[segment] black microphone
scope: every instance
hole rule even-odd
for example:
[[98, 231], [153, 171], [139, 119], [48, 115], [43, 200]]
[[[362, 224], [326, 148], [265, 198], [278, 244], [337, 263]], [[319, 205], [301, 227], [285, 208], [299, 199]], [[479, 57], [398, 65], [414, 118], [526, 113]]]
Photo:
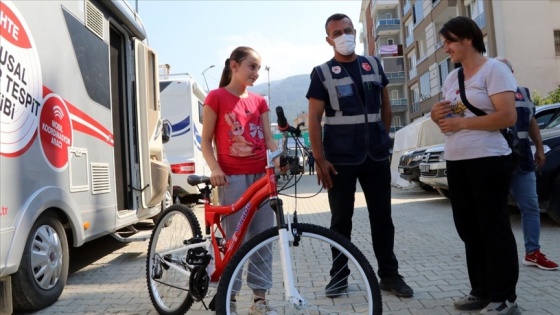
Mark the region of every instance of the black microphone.
[[276, 108], [277, 120], [278, 128], [280, 131], [284, 131], [288, 130], [289, 126], [289, 125], [283, 111], [283, 109], [281, 106], [277, 106]]

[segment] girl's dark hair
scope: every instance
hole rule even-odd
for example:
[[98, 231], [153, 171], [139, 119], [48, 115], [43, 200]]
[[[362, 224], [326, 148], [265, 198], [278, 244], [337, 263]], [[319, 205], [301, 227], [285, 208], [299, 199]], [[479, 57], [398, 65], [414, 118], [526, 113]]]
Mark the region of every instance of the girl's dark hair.
[[484, 44], [482, 31], [475, 22], [471, 19], [467, 17], [463, 16], [459, 16], [452, 18], [447, 22], [443, 26], [439, 33], [442, 36], [447, 40], [452, 42], [456, 42], [462, 39], [470, 39], [475, 50], [482, 54], [486, 52], [486, 48]]
[[249, 53], [257, 51], [249, 47], [244, 46], [240, 46], [233, 50], [229, 58], [225, 60], [225, 65], [222, 73], [221, 78], [219, 85], [220, 88], [225, 86], [229, 84], [232, 78], [232, 73], [230, 65], [230, 61], [233, 60], [239, 64], [247, 57]]

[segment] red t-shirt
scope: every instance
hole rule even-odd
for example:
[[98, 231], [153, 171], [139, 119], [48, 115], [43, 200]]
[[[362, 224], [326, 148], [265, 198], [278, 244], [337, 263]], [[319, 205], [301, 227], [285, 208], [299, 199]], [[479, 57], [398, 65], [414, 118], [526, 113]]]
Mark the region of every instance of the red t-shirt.
[[263, 97], [249, 92], [248, 98], [241, 98], [230, 93], [224, 88], [210, 91], [205, 100], [205, 105], [210, 107], [217, 115], [217, 120], [214, 135], [217, 148], [217, 160], [223, 172], [228, 175], [257, 174], [265, 172], [266, 160], [266, 145], [264, 137], [261, 115], [269, 110], [267, 103]]

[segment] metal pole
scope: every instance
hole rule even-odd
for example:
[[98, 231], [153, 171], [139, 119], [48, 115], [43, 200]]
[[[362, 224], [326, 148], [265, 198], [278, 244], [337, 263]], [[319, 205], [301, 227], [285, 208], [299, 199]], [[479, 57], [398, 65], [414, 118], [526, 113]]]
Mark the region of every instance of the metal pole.
[[211, 65], [202, 72], [202, 75], [204, 79], [206, 87], [206, 92], [210, 91], [209, 90], [209, 88], [206, 80], [205, 73], [208, 70], [214, 67], [216, 65]]
[[271, 102], [270, 87], [270, 67], [268, 66], [266, 66], [265, 69], [267, 71], [268, 81], [268, 98], [269, 106], [271, 106]]

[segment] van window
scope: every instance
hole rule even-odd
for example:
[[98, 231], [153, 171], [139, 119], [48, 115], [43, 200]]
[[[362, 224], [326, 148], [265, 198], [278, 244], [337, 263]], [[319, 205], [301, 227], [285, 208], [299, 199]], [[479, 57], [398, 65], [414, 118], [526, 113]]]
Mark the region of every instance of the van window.
[[202, 125], [203, 119], [203, 104], [199, 99], [198, 104], [199, 117], [199, 121]]

